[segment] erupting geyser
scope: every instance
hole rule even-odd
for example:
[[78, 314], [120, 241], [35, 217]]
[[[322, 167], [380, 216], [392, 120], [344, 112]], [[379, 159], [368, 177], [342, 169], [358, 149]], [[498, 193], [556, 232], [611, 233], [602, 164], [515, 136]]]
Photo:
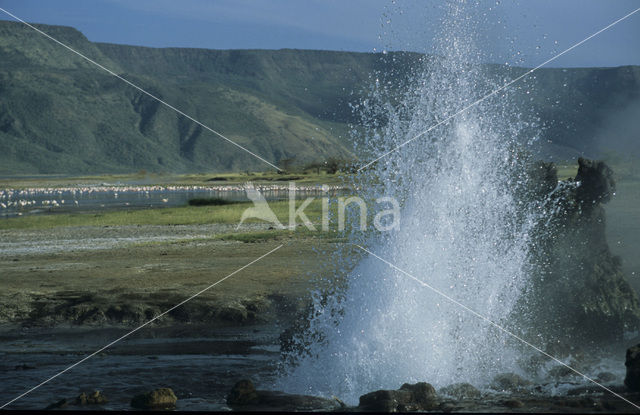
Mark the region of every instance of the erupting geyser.
[[[502, 85], [481, 70], [474, 47], [474, 25], [460, 2], [450, 2], [435, 56], [425, 58], [399, 104], [386, 105], [385, 84], [379, 79], [364, 111], [366, 124], [372, 125], [365, 145], [379, 155], [426, 131], [422, 136], [384, 157], [363, 172], [359, 187], [371, 197], [392, 196], [402, 203], [400, 227], [371, 237], [355, 231], [352, 240], [487, 318], [518, 334], [524, 334], [518, 323], [524, 293], [530, 281], [530, 252], [534, 230], [541, 214], [540, 204], [529, 203], [520, 196], [528, 181], [523, 173], [522, 146], [536, 139], [527, 135], [532, 130], [508, 94], [495, 94], [434, 129], [429, 128]], [[367, 254], [350, 273], [343, 292], [317, 301], [309, 329], [297, 339], [307, 348], [282, 378], [278, 387], [292, 392], [339, 396], [354, 404], [359, 395], [377, 389], [395, 389], [405, 382], [427, 381], [438, 387], [457, 382], [469, 382], [479, 386], [486, 385], [499, 372], [519, 372], [523, 348], [521, 343], [376, 258]]]

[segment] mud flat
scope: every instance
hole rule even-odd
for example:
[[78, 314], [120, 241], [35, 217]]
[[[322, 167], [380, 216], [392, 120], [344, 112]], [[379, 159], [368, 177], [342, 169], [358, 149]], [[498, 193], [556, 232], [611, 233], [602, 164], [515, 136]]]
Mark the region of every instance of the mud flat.
[[[41, 230], [1, 230], [0, 247], [0, 272], [3, 276], [1, 323], [7, 326], [49, 327], [82, 325], [96, 327], [108, 326], [125, 327], [140, 324], [229, 274], [279, 245], [285, 244], [280, 250], [165, 316], [157, 325], [170, 325], [174, 323], [243, 324], [267, 323], [281, 314], [291, 316], [303, 305], [309, 288], [308, 269], [316, 269], [321, 260], [314, 250], [318, 243], [332, 245], [330, 241], [311, 238], [307, 239], [279, 234], [272, 239], [251, 243], [216, 239], [216, 235], [232, 231], [232, 225], [217, 224], [200, 226], [174, 226], [64, 227]], [[254, 224], [251, 230], [267, 230], [268, 226]]]

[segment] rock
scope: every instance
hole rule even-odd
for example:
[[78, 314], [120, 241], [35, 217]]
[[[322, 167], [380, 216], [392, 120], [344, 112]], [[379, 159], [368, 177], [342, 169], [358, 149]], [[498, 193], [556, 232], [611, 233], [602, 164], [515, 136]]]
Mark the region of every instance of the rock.
[[454, 403], [450, 402], [445, 402], [441, 404], [439, 408], [441, 411], [445, 413], [449, 413], [455, 410], [456, 409], [456, 405]]
[[165, 409], [163, 410], [175, 409], [177, 398], [172, 389], [168, 388], [160, 388], [147, 393], [134, 396], [131, 402], [131, 407], [138, 409]]
[[[590, 344], [596, 346], [608, 344], [613, 340], [622, 340], [625, 332], [634, 331], [640, 329], [640, 303], [636, 294], [626, 279], [620, 258], [613, 255], [608, 244], [606, 234], [606, 218], [604, 204], [610, 200], [616, 190], [611, 169], [604, 162], [580, 159], [578, 172], [574, 179], [560, 181], [552, 192], [545, 192], [553, 180], [553, 173], [545, 164], [529, 174], [530, 180], [541, 184], [533, 187], [542, 189], [540, 196], [534, 191], [522, 195], [524, 203], [534, 203], [549, 213], [531, 232], [534, 240], [531, 246], [531, 262], [533, 269], [529, 295], [525, 296], [527, 304], [522, 304], [529, 312], [519, 324], [540, 335], [542, 346], [546, 349], [555, 345]], [[564, 350], [552, 354], [566, 356], [572, 354], [569, 346]]]
[[526, 387], [531, 385], [531, 382], [514, 373], [503, 373], [495, 376], [491, 385], [492, 388], [499, 391], [520, 391]]
[[426, 409], [433, 408], [437, 400], [437, 394], [434, 387], [430, 384], [425, 382], [419, 382], [415, 384], [410, 384], [406, 383], [401, 386], [400, 390], [403, 390], [411, 392], [411, 399], [420, 406], [420, 409]]
[[231, 406], [238, 405], [249, 405], [257, 403], [259, 399], [259, 397], [254, 385], [250, 380], [241, 380], [234, 385], [227, 397], [227, 404]]
[[600, 161], [589, 160], [579, 157], [578, 162], [579, 168], [575, 180], [580, 183], [576, 193], [577, 199], [582, 203], [587, 206], [599, 203], [607, 203], [615, 192], [615, 182], [613, 178], [613, 172], [604, 162]]
[[524, 407], [524, 403], [521, 401], [517, 399], [510, 399], [502, 402], [502, 406], [503, 405], [509, 408], [520, 408]]
[[327, 399], [313, 396], [289, 394], [276, 391], [272, 391], [256, 390], [254, 384], [249, 380], [241, 380], [235, 384], [227, 397], [227, 403], [230, 407], [245, 410], [294, 411], [331, 411], [340, 408], [344, 405], [339, 399]]
[[440, 389], [439, 392], [440, 394], [449, 396], [458, 400], [478, 398], [481, 396], [481, 392], [476, 388], [472, 385], [468, 383], [455, 383]]
[[45, 410], [60, 409], [66, 408], [69, 404], [69, 403], [67, 399], [60, 399], [60, 400], [46, 407]]
[[456, 410], [457, 409], [455, 402], [442, 402], [438, 408], [440, 410], [446, 414], [447, 414]]
[[626, 375], [624, 380], [624, 384], [632, 391], [640, 391], [640, 344], [627, 348], [626, 355], [625, 363], [626, 369]]
[[413, 384], [405, 384], [398, 390], [379, 390], [361, 396], [359, 400], [359, 409], [365, 411], [390, 412], [404, 412], [409, 411], [432, 410], [438, 408], [437, 395], [433, 386], [425, 382]]
[[289, 394], [283, 392], [258, 390], [258, 400], [255, 409], [286, 412], [297, 411], [333, 411], [343, 407], [340, 400], [336, 399], [327, 399], [313, 396]]
[[360, 396], [359, 401], [359, 409], [366, 411], [387, 412], [407, 411], [406, 405], [408, 405], [411, 401], [411, 392], [402, 390], [379, 390]]
[[88, 393], [82, 392], [74, 401], [74, 405], [102, 405], [108, 402], [107, 398], [98, 390]]

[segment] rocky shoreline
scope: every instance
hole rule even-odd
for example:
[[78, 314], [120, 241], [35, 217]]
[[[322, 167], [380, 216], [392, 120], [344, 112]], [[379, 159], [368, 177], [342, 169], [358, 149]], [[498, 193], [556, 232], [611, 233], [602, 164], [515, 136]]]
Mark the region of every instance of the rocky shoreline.
[[[632, 403], [640, 402], [640, 392], [621, 385], [611, 385], [606, 388], [623, 397], [616, 396], [595, 385], [574, 387], [561, 396], [551, 396], [535, 392], [537, 385], [528, 384], [526, 389], [521, 386], [525, 381], [514, 374], [505, 374], [497, 376], [490, 390], [481, 391], [469, 384], [462, 383], [450, 385], [438, 390], [428, 383], [403, 384], [398, 390], [377, 390], [362, 395], [357, 406], [347, 405], [337, 397], [325, 397], [290, 394], [278, 391], [256, 389], [252, 381], [245, 379], [237, 382], [226, 396], [226, 409], [236, 411], [319, 411], [342, 412], [500, 412], [595, 413], [628, 413], [637, 410]], [[176, 409], [180, 399], [171, 388], [164, 387], [131, 397], [131, 407], [135, 409], [168, 410]], [[108, 402], [108, 398], [100, 391], [83, 392], [75, 398], [63, 398], [49, 405], [46, 409], [76, 409], [85, 408], [98, 409]]]

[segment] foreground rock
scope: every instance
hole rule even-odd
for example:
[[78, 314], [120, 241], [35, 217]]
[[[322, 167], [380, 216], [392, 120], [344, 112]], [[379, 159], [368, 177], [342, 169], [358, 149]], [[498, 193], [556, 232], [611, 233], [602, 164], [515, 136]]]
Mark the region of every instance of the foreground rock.
[[625, 364], [626, 368], [626, 375], [624, 380], [624, 384], [632, 391], [640, 391], [640, 344], [627, 349], [626, 354]]
[[75, 399], [74, 404], [77, 405], [102, 405], [108, 402], [107, 398], [99, 391], [94, 391], [87, 393], [83, 392]]
[[432, 385], [424, 382], [413, 384], [403, 384], [399, 390], [379, 390], [360, 396], [358, 409], [365, 411], [390, 412], [420, 411], [437, 409], [439, 405], [436, 392]]
[[168, 388], [160, 388], [147, 393], [134, 396], [131, 402], [131, 407], [138, 409], [149, 409], [160, 410], [158, 409], [166, 410], [175, 409], [177, 401], [177, 398], [172, 389]]
[[290, 394], [274, 391], [257, 390], [254, 385], [250, 380], [241, 380], [235, 384], [227, 397], [227, 405], [235, 410], [297, 411], [333, 411], [345, 407], [338, 399], [329, 399], [312, 396]]
[[69, 406], [69, 400], [65, 398], [63, 398], [51, 404], [44, 408], [44, 410], [63, 409]]

